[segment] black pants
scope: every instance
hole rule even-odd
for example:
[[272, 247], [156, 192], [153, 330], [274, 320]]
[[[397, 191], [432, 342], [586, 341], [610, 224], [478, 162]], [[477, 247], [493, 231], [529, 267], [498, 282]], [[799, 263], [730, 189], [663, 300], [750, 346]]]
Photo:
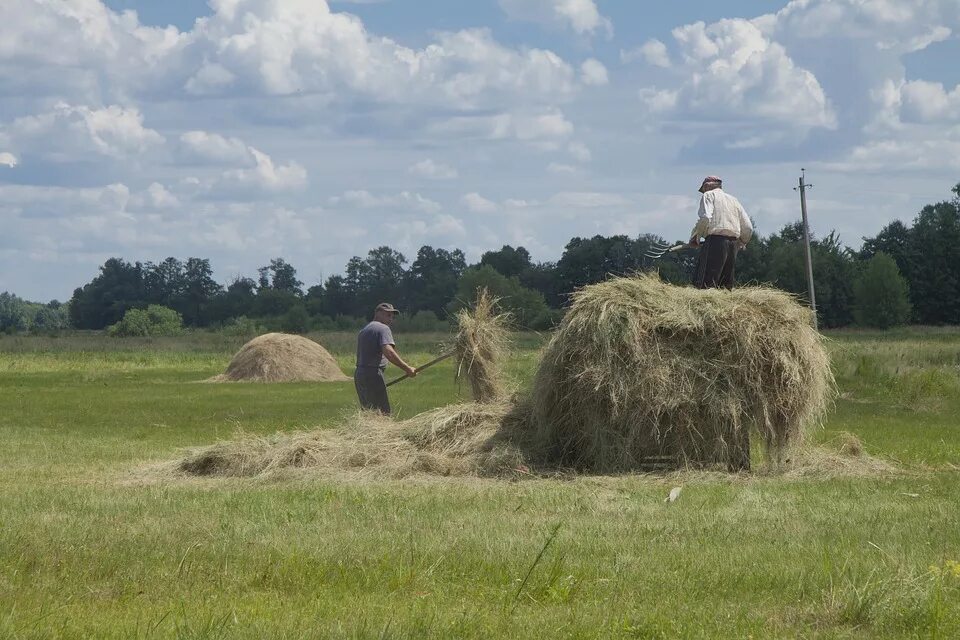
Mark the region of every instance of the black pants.
[[391, 411], [383, 373], [383, 370], [377, 367], [357, 367], [354, 378], [355, 385], [361, 408], [367, 410], [378, 410], [385, 415], [390, 415]]
[[721, 288], [732, 289], [735, 284], [735, 265], [739, 240], [725, 236], [709, 235], [701, 246], [697, 261], [693, 284], [698, 288]]

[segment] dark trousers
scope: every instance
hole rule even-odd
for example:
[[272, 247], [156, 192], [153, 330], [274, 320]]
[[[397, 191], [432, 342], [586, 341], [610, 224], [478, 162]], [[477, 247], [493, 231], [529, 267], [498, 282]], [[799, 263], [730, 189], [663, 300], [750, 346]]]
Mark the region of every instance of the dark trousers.
[[365, 410], [378, 410], [385, 415], [390, 415], [391, 411], [383, 371], [378, 367], [357, 367], [354, 378], [355, 385], [361, 408]]
[[732, 289], [735, 284], [735, 263], [738, 250], [738, 239], [715, 235], [709, 235], [701, 246], [697, 261], [693, 284], [698, 288], [721, 288]]

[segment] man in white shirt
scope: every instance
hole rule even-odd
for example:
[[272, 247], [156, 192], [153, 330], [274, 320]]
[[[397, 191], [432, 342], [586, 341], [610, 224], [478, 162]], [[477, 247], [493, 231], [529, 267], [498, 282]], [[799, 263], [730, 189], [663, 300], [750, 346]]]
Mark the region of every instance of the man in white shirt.
[[738, 250], [744, 248], [750, 240], [753, 230], [751, 222], [739, 201], [722, 190], [722, 179], [716, 176], [708, 176], [704, 180], [699, 190], [702, 195], [699, 204], [698, 221], [691, 234], [690, 245], [700, 247], [693, 284], [699, 288], [721, 288], [731, 289], [735, 284], [735, 261]]

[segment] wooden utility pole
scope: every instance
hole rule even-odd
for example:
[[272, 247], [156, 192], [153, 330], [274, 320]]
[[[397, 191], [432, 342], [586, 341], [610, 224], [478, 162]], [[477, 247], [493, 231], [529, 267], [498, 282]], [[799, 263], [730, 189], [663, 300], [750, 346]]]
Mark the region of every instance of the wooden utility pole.
[[814, 282], [813, 277], [811, 248], [807, 210], [805, 193], [807, 188], [812, 188], [814, 185], [805, 183], [805, 170], [801, 167], [801, 176], [799, 179], [799, 187], [794, 188], [794, 190], [799, 190], [800, 194], [805, 254], [810, 306], [813, 312], [813, 324], [815, 329], [818, 329], [818, 325]]

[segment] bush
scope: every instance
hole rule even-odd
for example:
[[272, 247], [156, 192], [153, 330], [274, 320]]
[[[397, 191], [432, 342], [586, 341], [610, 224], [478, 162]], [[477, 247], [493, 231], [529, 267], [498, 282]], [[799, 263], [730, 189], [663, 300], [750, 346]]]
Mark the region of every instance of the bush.
[[243, 337], [248, 336], [252, 337], [260, 335], [266, 332], [265, 327], [258, 320], [249, 318], [245, 316], [238, 317], [229, 319], [220, 330], [220, 333], [227, 336], [234, 336]]
[[309, 328], [310, 317], [306, 309], [302, 303], [297, 303], [290, 307], [288, 311], [280, 318], [280, 330], [286, 333], [297, 334], [305, 333]]
[[394, 324], [394, 328], [401, 333], [447, 332], [451, 331], [451, 325], [449, 321], [440, 319], [434, 311], [422, 310], [412, 314], [400, 314]]
[[108, 327], [108, 334], [113, 337], [146, 337], [179, 335], [182, 331], [182, 316], [174, 310], [158, 305], [151, 305], [144, 309], [131, 309], [126, 312], [121, 321]]
[[553, 317], [544, 297], [540, 292], [524, 287], [516, 276], [507, 278], [488, 265], [480, 267], [474, 267], [466, 270], [458, 283], [457, 296], [448, 308], [453, 312], [473, 303], [477, 290], [484, 287], [498, 300], [497, 307], [502, 311], [508, 312], [519, 327], [531, 329], [548, 329], [553, 323]]
[[906, 323], [911, 314], [911, 308], [906, 280], [901, 276], [895, 260], [881, 251], [871, 258], [860, 275], [854, 283], [854, 317], [859, 325], [884, 329]]

